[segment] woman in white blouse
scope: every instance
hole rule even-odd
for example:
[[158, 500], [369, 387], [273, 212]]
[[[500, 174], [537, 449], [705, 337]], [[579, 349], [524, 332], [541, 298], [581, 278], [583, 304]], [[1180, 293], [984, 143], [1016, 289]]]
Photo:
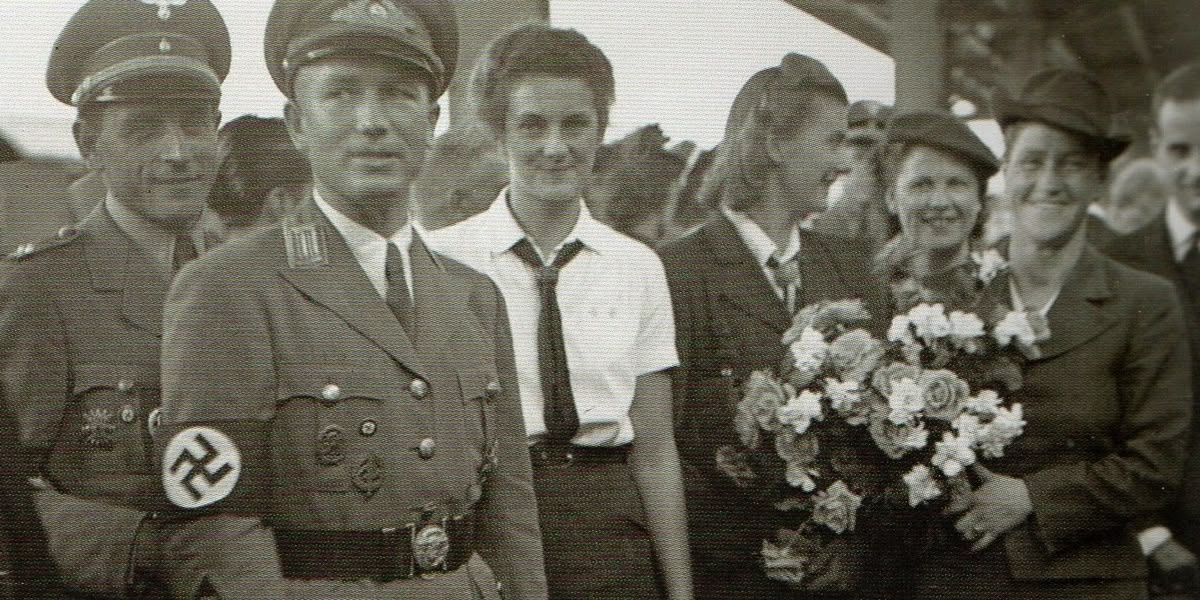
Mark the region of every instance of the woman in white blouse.
[[615, 91], [611, 66], [604, 54], [578, 32], [531, 23], [493, 41], [477, 65], [472, 84], [479, 115], [508, 161], [510, 185], [485, 212], [429, 235], [433, 247], [493, 278], [507, 305], [542, 526], [550, 596], [556, 600], [692, 598], [682, 480], [672, 427], [671, 387], [667, 371], [678, 364], [670, 298], [661, 262], [649, 248], [595, 220], [583, 201]]

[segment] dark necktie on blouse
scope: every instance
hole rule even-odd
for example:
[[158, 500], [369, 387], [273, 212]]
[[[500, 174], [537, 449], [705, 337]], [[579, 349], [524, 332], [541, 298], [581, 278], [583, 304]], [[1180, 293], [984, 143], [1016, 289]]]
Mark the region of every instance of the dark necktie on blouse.
[[577, 239], [563, 246], [550, 266], [545, 266], [529, 238], [524, 238], [513, 247], [513, 252], [533, 268], [539, 292], [538, 351], [539, 369], [544, 400], [544, 417], [547, 430], [547, 442], [553, 444], [567, 444], [577, 431], [579, 422], [571, 388], [566, 352], [563, 338], [561, 314], [557, 300], [556, 288], [560, 270], [572, 260], [584, 246]]
[[177, 272], [188, 262], [198, 257], [198, 252], [189, 233], [180, 233], [175, 238], [172, 254], [172, 264], [173, 272]]
[[387, 282], [386, 297], [386, 303], [410, 338], [415, 333], [412, 329], [413, 315], [413, 305], [405, 275], [405, 265], [401, 254], [396, 244], [389, 242], [387, 248], [385, 267], [385, 277]]
[[768, 259], [767, 264], [773, 275], [776, 285], [784, 291], [784, 300], [790, 315], [797, 310], [797, 299], [801, 283], [798, 254], [789, 259], [781, 261], [774, 254]]

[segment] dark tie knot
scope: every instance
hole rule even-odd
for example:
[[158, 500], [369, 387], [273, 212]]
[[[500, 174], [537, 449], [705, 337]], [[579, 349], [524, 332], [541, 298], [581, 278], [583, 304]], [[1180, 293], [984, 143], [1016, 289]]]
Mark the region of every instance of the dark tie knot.
[[535, 276], [537, 281], [540, 285], [554, 285], [558, 282], [560, 268], [554, 266], [542, 266], [537, 268]]

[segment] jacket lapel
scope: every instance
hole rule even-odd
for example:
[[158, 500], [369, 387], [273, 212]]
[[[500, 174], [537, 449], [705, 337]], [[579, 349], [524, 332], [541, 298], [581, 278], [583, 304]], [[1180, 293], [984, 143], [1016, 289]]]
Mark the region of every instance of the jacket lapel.
[[1114, 324], [1114, 317], [1106, 311], [1106, 301], [1113, 296], [1108, 276], [1108, 270], [1103, 258], [1089, 245], [1084, 251], [1047, 316], [1051, 337], [1040, 345], [1043, 360], [1060, 355], [1092, 339]]
[[416, 337], [422, 348], [437, 349], [447, 348], [453, 327], [448, 326], [462, 319], [462, 314], [455, 315], [450, 300], [454, 297], [448, 289], [447, 277], [438, 260], [428, 249], [418, 234], [414, 234], [410, 254], [413, 276], [413, 290], [416, 330]]
[[134, 244], [118, 227], [101, 203], [85, 219], [81, 227], [85, 236], [84, 242], [87, 266], [91, 276], [93, 289], [98, 292], [121, 292], [120, 310], [122, 317], [129, 325], [161, 337], [163, 306], [170, 281], [170, 274], [163, 272], [163, 267], [155, 263], [152, 258], [137, 248]]
[[782, 334], [790, 324], [790, 319], [783, 301], [778, 297], [751, 253], [730, 221], [723, 216], [718, 216], [702, 229], [707, 246], [711, 248], [717, 262], [722, 267], [715, 275], [715, 291], [726, 298], [743, 311], [771, 326]]
[[[282, 277], [307, 297], [334, 313], [349, 326], [386, 352], [394, 359], [416, 374], [428, 373], [415, 348], [412, 337], [403, 328], [371, 283], [342, 237], [311, 199], [286, 218], [282, 234], [287, 237], [290, 224], [300, 223], [315, 226], [325, 257], [324, 263], [313, 266], [290, 266], [285, 259], [279, 270]], [[414, 272], [414, 287], [418, 287], [416, 276]]]

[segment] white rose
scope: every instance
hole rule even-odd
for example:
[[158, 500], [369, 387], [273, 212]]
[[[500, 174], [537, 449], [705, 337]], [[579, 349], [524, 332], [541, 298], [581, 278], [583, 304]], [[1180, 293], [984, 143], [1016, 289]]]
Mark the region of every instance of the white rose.
[[913, 343], [915, 341], [910, 330], [910, 321], [907, 315], [898, 315], [893, 317], [887, 333], [887, 338], [890, 342]]
[[913, 379], [906, 377], [891, 383], [891, 390], [887, 397], [889, 411], [888, 420], [897, 425], [903, 425], [912, 422], [924, 408], [922, 389]]
[[908, 489], [910, 506], [914, 507], [926, 501], [939, 497], [942, 493], [941, 489], [933, 478], [931, 470], [923, 464], [917, 464], [908, 473], [903, 476], [903, 480]]
[[1036, 340], [1036, 335], [1024, 311], [1011, 311], [994, 327], [993, 336], [1002, 347], [1010, 344], [1014, 339], [1023, 345], [1032, 346]]
[[971, 446], [970, 440], [944, 432], [943, 440], [935, 443], [935, 453], [931, 460], [932, 464], [938, 467], [947, 477], [953, 477], [963, 472], [966, 467], [975, 463], [976, 459], [975, 453]]
[[996, 391], [985, 389], [969, 399], [965, 404], [965, 409], [977, 415], [984, 416], [995, 416], [1002, 400]]
[[823, 419], [822, 409], [820, 400], [821, 396], [809, 390], [804, 390], [794, 397], [790, 398], [785, 405], [777, 409], [777, 419], [785, 425], [791, 426], [797, 434], [803, 434], [808, 430], [813, 420], [819, 420]]
[[944, 312], [943, 304], [921, 304], [910, 310], [908, 317], [916, 331], [916, 336], [928, 342], [951, 334], [951, 324]]
[[1004, 449], [1014, 440], [1021, 435], [1026, 424], [1023, 418], [1023, 412], [1021, 404], [1015, 404], [1010, 408], [999, 408], [995, 417], [992, 421], [983, 427], [979, 434], [977, 443], [985, 457], [992, 458], [998, 458], [1004, 456]]
[[796, 368], [805, 371], [818, 371], [824, 363], [829, 351], [829, 345], [819, 331], [810, 327], [804, 329], [799, 340], [790, 345]]
[[983, 321], [979, 317], [972, 313], [967, 313], [960, 311], [952, 311], [948, 317], [951, 329], [951, 336], [965, 340], [981, 337], [985, 334]]

